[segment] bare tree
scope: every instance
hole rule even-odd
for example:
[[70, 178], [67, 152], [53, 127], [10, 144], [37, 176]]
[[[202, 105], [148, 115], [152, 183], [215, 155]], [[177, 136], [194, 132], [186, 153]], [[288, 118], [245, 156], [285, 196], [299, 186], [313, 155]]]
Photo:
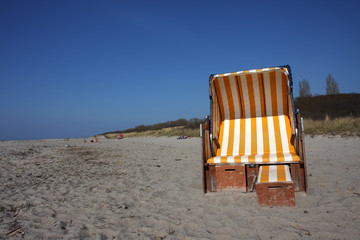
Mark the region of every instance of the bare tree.
[[334, 78], [333, 78], [331, 74], [329, 74], [326, 78], [326, 95], [337, 94], [339, 94], [339, 88], [337, 83]]
[[307, 80], [305, 79], [303, 79], [303, 80], [299, 82], [299, 97], [311, 97], [312, 95], [310, 91], [310, 86]]

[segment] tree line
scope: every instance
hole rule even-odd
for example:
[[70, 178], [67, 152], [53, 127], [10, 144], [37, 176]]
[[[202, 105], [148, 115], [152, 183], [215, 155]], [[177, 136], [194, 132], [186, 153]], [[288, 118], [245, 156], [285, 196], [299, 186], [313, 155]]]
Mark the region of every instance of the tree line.
[[[340, 93], [338, 85], [336, 81], [332, 76], [333, 75], [329, 74], [328, 75], [325, 80], [326, 80], [326, 95], [340, 94], [338, 93]], [[312, 95], [310, 88], [309, 82], [305, 79], [303, 79], [303, 80], [299, 82], [299, 97], [311, 97]]]
[[158, 130], [166, 128], [174, 127], [178, 127], [180, 126], [188, 128], [193, 129], [199, 128], [199, 125], [205, 123], [206, 119], [192, 118], [188, 120], [183, 118], [173, 121], [169, 121], [161, 123], [159, 123], [151, 125], [140, 125], [135, 127], [120, 131], [118, 131], [122, 133], [137, 132], [141, 132], [149, 130]]

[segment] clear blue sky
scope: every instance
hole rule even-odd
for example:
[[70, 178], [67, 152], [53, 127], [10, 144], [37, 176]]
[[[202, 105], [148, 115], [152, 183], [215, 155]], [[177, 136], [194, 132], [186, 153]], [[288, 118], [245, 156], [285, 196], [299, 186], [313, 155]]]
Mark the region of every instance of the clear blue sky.
[[183, 118], [202, 117], [209, 114], [208, 78], [211, 73], [220, 73], [289, 64], [293, 71], [295, 97], [298, 93], [298, 82], [303, 79], [309, 80], [312, 93], [325, 94], [325, 77], [331, 73], [337, 82], [342, 93], [360, 92], [359, 66], [360, 46], [360, 1], [108, 1], [72, 1], [54, 1], [0, 0], [0, 140], [82, 137], [113, 130], [120, 130], [142, 124], [150, 124]]

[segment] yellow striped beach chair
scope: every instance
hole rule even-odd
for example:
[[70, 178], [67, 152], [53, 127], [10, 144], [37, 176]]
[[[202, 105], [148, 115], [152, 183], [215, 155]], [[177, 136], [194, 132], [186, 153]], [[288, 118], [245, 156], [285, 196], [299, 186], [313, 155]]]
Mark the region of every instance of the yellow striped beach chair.
[[204, 192], [215, 192], [225, 190], [234, 189], [246, 192], [253, 190], [261, 170], [266, 169], [269, 165], [273, 166], [282, 165], [281, 169], [286, 169], [286, 177], [291, 176], [295, 191], [307, 191], [306, 171], [303, 132], [300, 114], [294, 111], [293, 103], [291, 71], [289, 65], [280, 67], [267, 68], [221, 74], [211, 75], [209, 82], [210, 104], [210, 119], [202, 126], [203, 152], [202, 152]]

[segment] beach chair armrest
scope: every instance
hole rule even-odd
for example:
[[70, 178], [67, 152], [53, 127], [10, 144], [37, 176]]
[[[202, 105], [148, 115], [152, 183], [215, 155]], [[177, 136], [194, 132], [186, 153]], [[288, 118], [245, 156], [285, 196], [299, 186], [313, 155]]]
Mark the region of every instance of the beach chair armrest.
[[220, 148], [220, 145], [218, 139], [215, 137], [212, 138], [214, 144], [215, 144], [217, 148]]
[[295, 132], [292, 132], [290, 140], [290, 142], [293, 146], [294, 144], [295, 146], [296, 134]]

